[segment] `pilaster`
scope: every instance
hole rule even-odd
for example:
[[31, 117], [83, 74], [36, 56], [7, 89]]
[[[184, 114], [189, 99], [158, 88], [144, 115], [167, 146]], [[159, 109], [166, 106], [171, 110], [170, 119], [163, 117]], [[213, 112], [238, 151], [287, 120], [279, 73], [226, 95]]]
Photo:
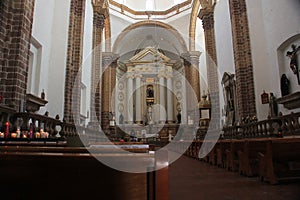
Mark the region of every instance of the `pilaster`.
[[240, 119], [244, 117], [251, 116], [255, 116], [256, 114], [255, 94], [253, 68], [249, 29], [247, 14], [246, 0], [229, 0], [230, 12], [232, 28], [232, 35], [234, 52], [234, 56], [236, 77], [237, 98], [238, 104], [238, 111]]

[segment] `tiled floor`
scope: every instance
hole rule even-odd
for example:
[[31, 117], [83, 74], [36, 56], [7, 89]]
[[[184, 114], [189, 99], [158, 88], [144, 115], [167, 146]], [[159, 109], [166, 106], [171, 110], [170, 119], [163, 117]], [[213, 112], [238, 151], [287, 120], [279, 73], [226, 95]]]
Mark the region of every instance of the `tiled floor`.
[[236, 173], [225, 170], [194, 159], [183, 156], [175, 162], [171, 164], [170, 168], [169, 179], [170, 184], [169, 193], [170, 200], [248, 200], [300, 200], [300, 181], [286, 183], [278, 185], [268, 185], [270, 184], [260, 182], [257, 177], [255, 178], [247, 178]]

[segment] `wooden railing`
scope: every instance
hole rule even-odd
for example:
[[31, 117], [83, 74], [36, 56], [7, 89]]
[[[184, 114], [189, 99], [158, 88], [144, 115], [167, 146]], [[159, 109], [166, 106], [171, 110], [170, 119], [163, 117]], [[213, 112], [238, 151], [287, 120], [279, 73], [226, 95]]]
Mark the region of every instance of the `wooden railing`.
[[[21, 133], [29, 133], [32, 128], [35, 135], [36, 132], [41, 132], [41, 129], [49, 134], [49, 137], [54, 138], [59, 137], [64, 139], [71, 138], [86, 139], [92, 142], [104, 141], [104, 135], [100, 133], [100, 131], [81, 126], [77, 126], [73, 124], [68, 123], [49, 117], [49, 116], [32, 113], [25, 112], [19, 113], [13, 112], [7, 113], [7, 110], [1, 109], [0, 106], [1, 120], [0, 132], [4, 132], [6, 129], [6, 125], [5, 127], [6, 122], [9, 122], [9, 133], [16, 133], [19, 128]], [[29, 125], [32, 124], [32, 126]]]
[[224, 127], [223, 130], [224, 131], [223, 138], [226, 139], [233, 139], [250, 138], [273, 137], [289, 136], [300, 135], [300, 112], [296, 113], [292, 113], [288, 115], [284, 115], [269, 119], [256, 122], [252, 122], [247, 124], [244, 124], [237, 126]]

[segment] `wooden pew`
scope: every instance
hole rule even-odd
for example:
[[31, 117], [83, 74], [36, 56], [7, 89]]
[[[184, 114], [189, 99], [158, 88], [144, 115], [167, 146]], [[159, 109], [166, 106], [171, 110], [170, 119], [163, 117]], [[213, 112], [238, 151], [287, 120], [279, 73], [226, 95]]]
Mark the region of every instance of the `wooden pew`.
[[244, 145], [245, 140], [240, 140], [234, 139], [230, 141], [230, 145], [229, 149], [226, 149], [226, 168], [229, 170], [234, 171], [234, 172], [238, 170], [238, 151], [242, 150]]
[[220, 144], [221, 143], [217, 142], [216, 143], [210, 152], [208, 156], [209, 156], [209, 163], [212, 165], [217, 165], [217, 149], [219, 148]]
[[230, 145], [231, 141], [230, 143], [231, 140], [221, 140], [218, 142], [219, 144], [216, 148], [217, 162], [217, 166], [220, 167], [225, 168], [226, 166], [226, 159], [227, 161], [226, 154], [226, 149], [230, 149]]
[[239, 173], [250, 177], [251, 176], [256, 176], [258, 175], [259, 167], [258, 169], [259, 164], [258, 157], [258, 153], [265, 153], [266, 149], [266, 146], [267, 142], [271, 139], [265, 138], [262, 138], [258, 139], [253, 139], [245, 140], [244, 146], [243, 149], [238, 151], [239, 167], [238, 169]]
[[268, 181], [272, 184], [276, 184], [280, 182], [278, 181], [291, 179], [300, 178], [300, 138], [280, 138], [276, 139], [273, 139], [268, 142], [266, 146], [266, 153], [259, 153], [259, 176], [262, 181]]
[[142, 162], [149, 163], [154, 167], [166, 163], [166, 156], [157, 156], [149, 153], [123, 154], [112, 152], [99, 153], [102, 149], [92, 155], [84, 148], [54, 147], [2, 146], [0, 149], [0, 178], [1, 198], [6, 199], [119, 199], [133, 199], [137, 200], [144, 199], [151, 200], [155, 199], [164, 200], [168, 200], [168, 168], [167, 166], [158, 171], [145, 173], [129, 173], [118, 171], [107, 166], [99, 161], [100, 158], [107, 157], [122, 162], [122, 160], [133, 162]]

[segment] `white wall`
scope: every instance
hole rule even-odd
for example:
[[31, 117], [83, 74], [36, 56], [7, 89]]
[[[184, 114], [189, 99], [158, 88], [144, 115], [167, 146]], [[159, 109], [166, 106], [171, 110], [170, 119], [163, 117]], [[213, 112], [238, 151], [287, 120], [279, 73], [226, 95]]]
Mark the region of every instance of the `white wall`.
[[111, 43], [113, 48], [113, 46], [115, 41], [120, 33], [126, 28], [130, 25], [133, 24], [117, 16], [111, 15], [110, 14], [111, 26]]
[[252, 52], [254, 71], [254, 75], [256, 98], [257, 113], [259, 119], [265, 119], [268, 114], [268, 105], [261, 105], [260, 96], [264, 89], [268, 93], [273, 92], [277, 98], [281, 96], [280, 87], [280, 79], [281, 75], [279, 71], [280, 66], [279, 65], [277, 51], [278, 47], [287, 39], [300, 32], [300, 28], [299, 24], [300, 18], [300, 3], [296, 0], [283, 1], [279, 0], [247, 0], [248, 17], [249, 23]]
[[177, 30], [180, 33], [184, 40], [187, 45], [187, 49], [188, 48], [189, 42], [189, 30], [190, 18], [190, 14], [188, 14], [181, 17], [175, 19], [177, 20], [169, 21], [167, 24], [171, 26]]
[[67, 43], [69, 19], [70, 0], [54, 0], [50, 1], [36, 1], [32, 35], [42, 46], [42, 60], [40, 84], [40, 91], [45, 88], [46, 100], [48, 100], [48, 104], [40, 109], [40, 114], [44, 114], [46, 110], [50, 112], [50, 116], [55, 117], [56, 113], [63, 117], [64, 93], [64, 85], [66, 62]]
[[[55, 5], [55, 1], [48, 2], [44, 1], [36, 1], [35, 4], [34, 15], [32, 35], [37, 42], [42, 45], [41, 46], [42, 51], [41, 58], [41, 67], [40, 65], [41, 73], [40, 81], [39, 85], [40, 85], [38, 90], [42, 91], [42, 89], [45, 89], [46, 97], [47, 101], [51, 94], [48, 94], [49, 66], [51, 50], [52, 28], [54, 12]], [[48, 108], [48, 104], [45, 109], [45, 107], [41, 108], [41, 113], [43, 113]]]

